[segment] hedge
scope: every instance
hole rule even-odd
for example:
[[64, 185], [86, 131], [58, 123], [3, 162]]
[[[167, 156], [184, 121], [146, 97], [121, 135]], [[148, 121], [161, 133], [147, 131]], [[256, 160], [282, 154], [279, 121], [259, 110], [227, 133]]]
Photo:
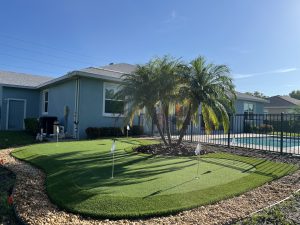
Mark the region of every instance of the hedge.
[[36, 135], [39, 131], [39, 122], [37, 118], [26, 118], [25, 120], [24, 118], [25, 130], [25, 131], [33, 135]]
[[[85, 130], [88, 139], [95, 139], [103, 137], [118, 137], [126, 135], [127, 131], [126, 132], [126, 128], [122, 129], [118, 127], [89, 127]], [[136, 136], [141, 135], [145, 132], [143, 132], [143, 127], [139, 126], [132, 126], [129, 131], [128, 134], [131, 136]]]

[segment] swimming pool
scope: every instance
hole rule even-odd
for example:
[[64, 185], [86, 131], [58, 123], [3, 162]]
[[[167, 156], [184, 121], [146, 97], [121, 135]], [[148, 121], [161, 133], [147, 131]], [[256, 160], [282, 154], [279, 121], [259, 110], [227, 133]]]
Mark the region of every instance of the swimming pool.
[[[245, 137], [235, 138], [235, 143], [232, 142], [233, 139], [231, 137], [230, 141], [232, 145], [243, 146], [259, 145], [270, 147], [280, 147], [281, 145], [281, 141], [280, 137], [268, 136], [264, 136], [262, 137]], [[289, 147], [295, 147], [300, 146], [300, 138], [283, 138], [283, 146], [284, 148]], [[222, 138], [222, 141], [228, 141], [228, 139], [226, 138]]]

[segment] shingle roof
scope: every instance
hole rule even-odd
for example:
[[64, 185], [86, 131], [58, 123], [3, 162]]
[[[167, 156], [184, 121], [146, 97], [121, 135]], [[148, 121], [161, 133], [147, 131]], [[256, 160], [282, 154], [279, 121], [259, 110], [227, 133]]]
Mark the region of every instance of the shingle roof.
[[237, 98], [237, 99], [244, 100], [253, 101], [257, 102], [268, 103], [269, 101], [265, 99], [257, 97], [243, 93], [239, 92], [236, 92]]
[[101, 68], [89, 67], [87, 68], [86, 68], [78, 70], [78, 72], [82, 72], [89, 73], [94, 75], [98, 75], [99, 77], [102, 76], [111, 77], [115, 78], [120, 79], [121, 77], [124, 73], [117, 71], [112, 71], [103, 69]]
[[276, 95], [278, 96], [273, 96], [269, 98], [270, 103], [265, 106], [267, 107], [289, 107], [300, 106], [300, 100], [293, 98], [289, 96], [284, 96]]
[[120, 64], [115, 64], [99, 67], [90, 67], [78, 70], [80, 72], [91, 73], [89, 74], [97, 75], [102, 78], [105, 77], [110, 77], [118, 79], [120, 79], [122, 75], [132, 73], [136, 68], [136, 66], [134, 65], [123, 63], [118, 63]]
[[[33, 87], [37, 87], [37, 88], [50, 85], [57, 82], [70, 78], [73, 76], [78, 76], [78, 75], [91, 77], [105, 79], [115, 81], [120, 81], [122, 75], [134, 72], [138, 66], [134, 65], [125, 63], [119, 63], [117, 64], [113, 64], [100, 67], [90, 67], [74, 71], [71, 72], [63, 76], [54, 79], [50, 77], [38, 76], [21, 73], [8, 72], [4, 71], [0, 71], [0, 84], [4, 84], [14, 86]], [[236, 92], [237, 99], [244, 100], [259, 102], [267, 103], [268, 101], [264, 99], [249, 95], [240, 92]]]
[[32, 88], [37, 86], [54, 78], [51, 77], [41, 76], [27, 74], [21, 73], [12, 72], [6, 71], [0, 71], [0, 83], [1, 85], [16, 86], [27, 87]]
[[116, 64], [112, 64], [100, 67], [101, 68], [115, 71], [119, 71], [120, 72], [129, 74], [130, 73], [134, 72], [137, 68], [137, 66], [135, 65], [124, 63], [120, 63]]

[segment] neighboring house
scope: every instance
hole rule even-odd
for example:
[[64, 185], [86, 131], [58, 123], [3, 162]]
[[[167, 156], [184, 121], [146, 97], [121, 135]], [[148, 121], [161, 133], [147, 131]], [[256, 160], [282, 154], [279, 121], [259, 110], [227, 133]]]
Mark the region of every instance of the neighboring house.
[[[121, 114], [124, 108], [123, 100], [114, 98], [114, 93], [116, 92], [121, 81], [121, 76], [132, 72], [136, 69], [135, 65], [122, 63], [120, 64], [113, 64], [99, 68], [91, 67], [73, 71], [63, 76], [54, 79], [52, 78], [0, 71], [0, 98], [1, 118], [0, 129], [5, 130], [19, 130], [24, 129], [24, 118], [37, 118], [43, 116], [49, 116], [57, 117], [59, 122], [66, 128], [68, 133], [75, 138], [82, 138], [86, 137], [85, 130], [88, 127], [108, 127], [121, 126], [123, 123]], [[246, 113], [250, 115], [254, 113], [264, 113], [263, 105], [268, 101], [241, 93], [237, 93], [237, 100], [235, 104], [237, 114], [242, 114]], [[65, 120], [65, 110], [66, 106], [69, 110], [69, 115], [68, 120]], [[144, 124], [146, 130], [151, 131], [150, 125]], [[134, 123], [137, 124], [137, 118]]]
[[247, 115], [256, 114], [263, 114], [265, 105], [269, 102], [268, 100], [257, 97], [242, 93], [238, 92], [236, 92], [237, 99], [235, 103], [235, 114], [249, 114]]
[[265, 109], [265, 111], [269, 114], [289, 113], [293, 113], [295, 109], [295, 108], [300, 107], [300, 100], [293, 98], [289, 96], [282, 96], [279, 95], [275, 96], [268, 98], [269, 102], [269, 104], [266, 104]]
[[238, 92], [236, 92], [237, 98], [236, 102], [235, 103], [235, 114], [237, 115], [233, 120], [234, 126], [232, 130], [234, 132], [240, 133], [242, 132], [246, 132], [246, 124], [248, 124], [248, 127], [259, 126], [264, 123], [263, 117], [265, 104], [266, 105], [269, 101], [265, 99], [246, 94]]

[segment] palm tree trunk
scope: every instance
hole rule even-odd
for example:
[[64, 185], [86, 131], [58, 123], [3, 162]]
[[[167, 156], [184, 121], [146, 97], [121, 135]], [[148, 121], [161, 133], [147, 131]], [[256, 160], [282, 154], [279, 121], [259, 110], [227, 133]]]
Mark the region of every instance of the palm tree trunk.
[[187, 129], [191, 119], [191, 115], [192, 107], [190, 103], [188, 110], [185, 120], [181, 129], [180, 132], [179, 138], [176, 144], [177, 145], [181, 144], [183, 137]]
[[157, 115], [156, 110], [154, 107], [152, 110], [152, 118], [154, 123], [157, 127], [159, 133], [165, 145], [169, 145], [168, 144], [161, 129], [158, 119]]
[[165, 121], [166, 127], [166, 131], [168, 139], [168, 142], [170, 146], [172, 143], [172, 141], [170, 131], [169, 115], [169, 111], [168, 107], [165, 107], [164, 112]]

